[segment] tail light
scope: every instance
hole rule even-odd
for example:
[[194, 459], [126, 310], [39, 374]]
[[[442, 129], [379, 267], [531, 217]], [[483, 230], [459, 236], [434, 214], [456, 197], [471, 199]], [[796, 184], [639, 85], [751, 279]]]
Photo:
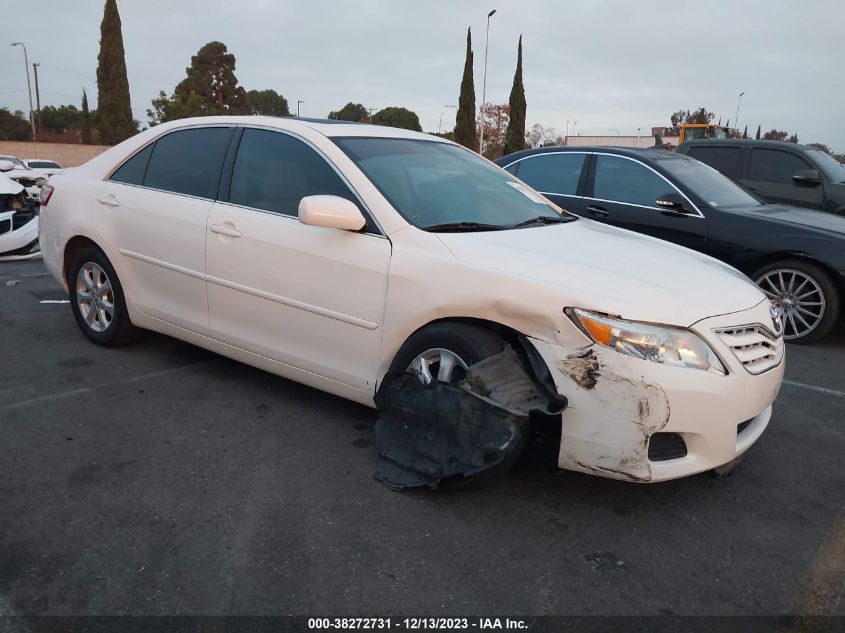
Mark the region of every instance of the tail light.
[[48, 184], [44, 184], [41, 188], [39, 195], [39, 201], [41, 206], [47, 206], [48, 203], [54, 191], [54, 187]]

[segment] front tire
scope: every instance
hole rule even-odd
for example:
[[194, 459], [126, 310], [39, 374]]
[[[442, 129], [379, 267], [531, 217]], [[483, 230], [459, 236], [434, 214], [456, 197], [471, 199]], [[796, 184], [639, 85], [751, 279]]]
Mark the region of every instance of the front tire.
[[119, 346], [136, 340], [141, 331], [131, 323], [126, 306], [122, 287], [115, 271], [105, 255], [97, 248], [86, 248], [81, 250], [74, 256], [68, 269], [67, 281], [71, 308], [78, 326], [84, 335], [93, 343], [108, 347]]
[[824, 270], [815, 264], [796, 259], [791, 259], [772, 263], [759, 269], [751, 277], [774, 304], [784, 309], [784, 340], [795, 343], [810, 343], [820, 340], [829, 334], [839, 320], [841, 298], [835, 283]]

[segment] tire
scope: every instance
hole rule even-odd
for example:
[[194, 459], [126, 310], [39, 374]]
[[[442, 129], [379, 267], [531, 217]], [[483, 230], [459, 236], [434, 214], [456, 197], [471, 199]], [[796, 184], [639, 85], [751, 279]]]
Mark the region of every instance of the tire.
[[751, 277], [774, 304], [784, 308], [784, 339], [792, 343], [811, 343], [822, 339], [830, 333], [839, 320], [842, 299], [838, 288], [827, 272], [815, 264], [797, 259], [789, 259], [772, 263], [757, 270]]
[[67, 279], [70, 303], [77, 324], [84, 335], [95, 344], [107, 347], [117, 347], [134, 341], [140, 336], [141, 330], [132, 324], [127, 311], [122, 288], [116, 273], [105, 255], [97, 248], [89, 247], [81, 250], [74, 256], [68, 269]]
[[[489, 330], [477, 326], [461, 323], [442, 323], [429, 326], [413, 334], [404, 344], [392, 362], [391, 369], [402, 371], [408, 370], [414, 361], [427, 352], [432, 350], [452, 352], [461, 362], [452, 373], [449, 382], [454, 384], [462, 378], [461, 364], [466, 367], [502, 352], [505, 344], [503, 339]], [[485, 485], [506, 475], [518, 460], [527, 442], [530, 432], [526, 431], [521, 439], [520, 444], [498, 464], [473, 476], [454, 478], [450, 481], [444, 480], [443, 487], [466, 489]], [[438, 371], [436, 376], [432, 371], [432, 378], [436, 379], [440, 377]]]

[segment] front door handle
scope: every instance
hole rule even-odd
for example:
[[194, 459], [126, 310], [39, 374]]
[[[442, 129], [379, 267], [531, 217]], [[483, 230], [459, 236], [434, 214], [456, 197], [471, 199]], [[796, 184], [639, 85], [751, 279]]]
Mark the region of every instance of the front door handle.
[[233, 227], [229, 227], [217, 225], [210, 225], [209, 229], [211, 232], [235, 238], [241, 237], [242, 233]]
[[607, 217], [609, 215], [609, 211], [602, 207], [597, 205], [590, 205], [586, 207], [587, 212], [591, 214], [591, 215], [595, 215], [603, 217]]
[[102, 196], [97, 199], [102, 204], [107, 206], [116, 207], [120, 205], [119, 201], [112, 195]]

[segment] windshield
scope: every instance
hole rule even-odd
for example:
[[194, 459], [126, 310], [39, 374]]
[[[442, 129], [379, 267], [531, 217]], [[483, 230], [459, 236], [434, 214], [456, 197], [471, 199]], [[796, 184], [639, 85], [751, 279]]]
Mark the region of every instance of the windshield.
[[28, 165], [32, 168], [59, 168], [59, 165], [53, 162], [49, 161], [35, 161], [29, 160]]
[[807, 151], [816, 161], [820, 169], [829, 180], [834, 183], [845, 183], [845, 166], [837, 160], [825, 152], [815, 149]]
[[760, 206], [762, 203], [743, 188], [716, 170], [694, 159], [687, 160], [676, 158], [658, 159], [663, 168], [713, 208], [735, 208], [753, 206]]
[[576, 216], [563, 215], [528, 187], [464, 148], [446, 143], [412, 139], [351, 137], [332, 139], [355, 163], [408, 222], [422, 229], [438, 229], [487, 230], [512, 228], [533, 219], [570, 220]]

